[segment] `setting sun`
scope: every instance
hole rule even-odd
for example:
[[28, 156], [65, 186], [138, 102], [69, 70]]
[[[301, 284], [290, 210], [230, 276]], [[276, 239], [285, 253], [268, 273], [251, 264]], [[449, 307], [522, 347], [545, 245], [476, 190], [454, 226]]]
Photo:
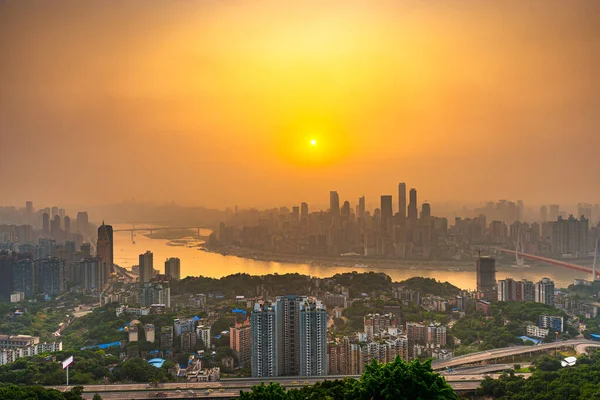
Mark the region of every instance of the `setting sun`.
[[310, 141], [310, 145], [312, 146], [316, 146], [317, 142], [317, 140], [315, 139], [311, 139]]

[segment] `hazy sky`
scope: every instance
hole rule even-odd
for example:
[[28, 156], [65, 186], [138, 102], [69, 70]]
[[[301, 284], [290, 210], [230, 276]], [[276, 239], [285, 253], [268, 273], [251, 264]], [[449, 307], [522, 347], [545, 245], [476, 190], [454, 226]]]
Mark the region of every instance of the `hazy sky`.
[[58, 1], [0, 0], [0, 204], [16, 204], [31, 199], [38, 203], [83, 204], [135, 200], [169, 201], [210, 206], [292, 204], [301, 201], [327, 203], [329, 190], [338, 190], [342, 199], [393, 194], [399, 180], [419, 189], [419, 200], [441, 201], [509, 198], [535, 202], [600, 202], [600, 1], [554, 0], [453, 1], [349, 0], [220, 0]]

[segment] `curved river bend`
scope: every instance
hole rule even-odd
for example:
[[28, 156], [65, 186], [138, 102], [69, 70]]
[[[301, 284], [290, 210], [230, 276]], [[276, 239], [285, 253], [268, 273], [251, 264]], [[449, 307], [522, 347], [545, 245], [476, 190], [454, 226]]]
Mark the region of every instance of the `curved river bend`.
[[[135, 245], [131, 240], [131, 232], [114, 232], [114, 259], [116, 264], [129, 269], [138, 263], [138, 255], [148, 250], [154, 252], [154, 268], [164, 273], [164, 261], [171, 256], [181, 258], [181, 276], [204, 276], [217, 278], [238, 273], [246, 273], [254, 275], [297, 273], [324, 278], [339, 273], [355, 271], [370, 271], [387, 273], [394, 281], [400, 281], [415, 276], [431, 277], [441, 281], [447, 281], [462, 289], [474, 289], [476, 285], [475, 265], [467, 263], [460, 266], [445, 267], [438, 265], [409, 267], [409, 265], [398, 268], [329, 266], [261, 261], [201, 251], [194, 247], [168, 245], [169, 241], [161, 239], [151, 239], [138, 232], [135, 236]], [[535, 265], [527, 268], [504, 266], [497, 267], [497, 279], [508, 277], [516, 279], [527, 279], [535, 282], [545, 276], [554, 280], [557, 287], [565, 287], [573, 283], [574, 278], [591, 279], [587, 274], [555, 266]], [[113, 229], [129, 228], [132, 226], [116, 224]], [[210, 230], [202, 230], [203, 235], [209, 234]]]

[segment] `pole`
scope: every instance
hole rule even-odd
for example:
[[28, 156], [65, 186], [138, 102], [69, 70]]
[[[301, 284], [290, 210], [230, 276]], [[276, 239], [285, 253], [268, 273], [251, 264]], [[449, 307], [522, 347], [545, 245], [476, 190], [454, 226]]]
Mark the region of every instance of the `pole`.
[[67, 366], [67, 373], [66, 384], [68, 388], [69, 385], [69, 366]]

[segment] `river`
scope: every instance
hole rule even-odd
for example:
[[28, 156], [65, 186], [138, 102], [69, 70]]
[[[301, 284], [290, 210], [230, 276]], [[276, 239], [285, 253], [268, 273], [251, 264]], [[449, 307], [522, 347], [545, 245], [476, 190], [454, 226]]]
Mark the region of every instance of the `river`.
[[[436, 265], [416, 265], [412, 268], [408, 262], [406, 266], [387, 268], [377, 267], [361, 268], [341, 266], [328, 266], [260, 261], [207, 252], [191, 247], [168, 245], [169, 240], [151, 239], [137, 232], [134, 243], [132, 243], [130, 232], [114, 232], [114, 259], [116, 264], [129, 269], [138, 263], [138, 255], [148, 250], [154, 253], [154, 268], [164, 273], [164, 261], [171, 257], [178, 257], [181, 261], [181, 276], [203, 276], [217, 278], [238, 273], [246, 273], [254, 275], [297, 273], [323, 278], [339, 273], [357, 271], [361, 272], [370, 271], [387, 273], [395, 282], [416, 276], [429, 277], [442, 281], [447, 281], [462, 289], [474, 289], [476, 285], [475, 262], [447, 267]], [[548, 277], [555, 281], [556, 287], [565, 287], [573, 283], [574, 278], [592, 279], [588, 274], [559, 267], [540, 264], [526, 267], [497, 266], [497, 280], [509, 277], [516, 279], [526, 279], [536, 282], [543, 277]], [[126, 229], [132, 226], [116, 224], [113, 229]], [[208, 235], [210, 230], [202, 230], [201, 234]]]

